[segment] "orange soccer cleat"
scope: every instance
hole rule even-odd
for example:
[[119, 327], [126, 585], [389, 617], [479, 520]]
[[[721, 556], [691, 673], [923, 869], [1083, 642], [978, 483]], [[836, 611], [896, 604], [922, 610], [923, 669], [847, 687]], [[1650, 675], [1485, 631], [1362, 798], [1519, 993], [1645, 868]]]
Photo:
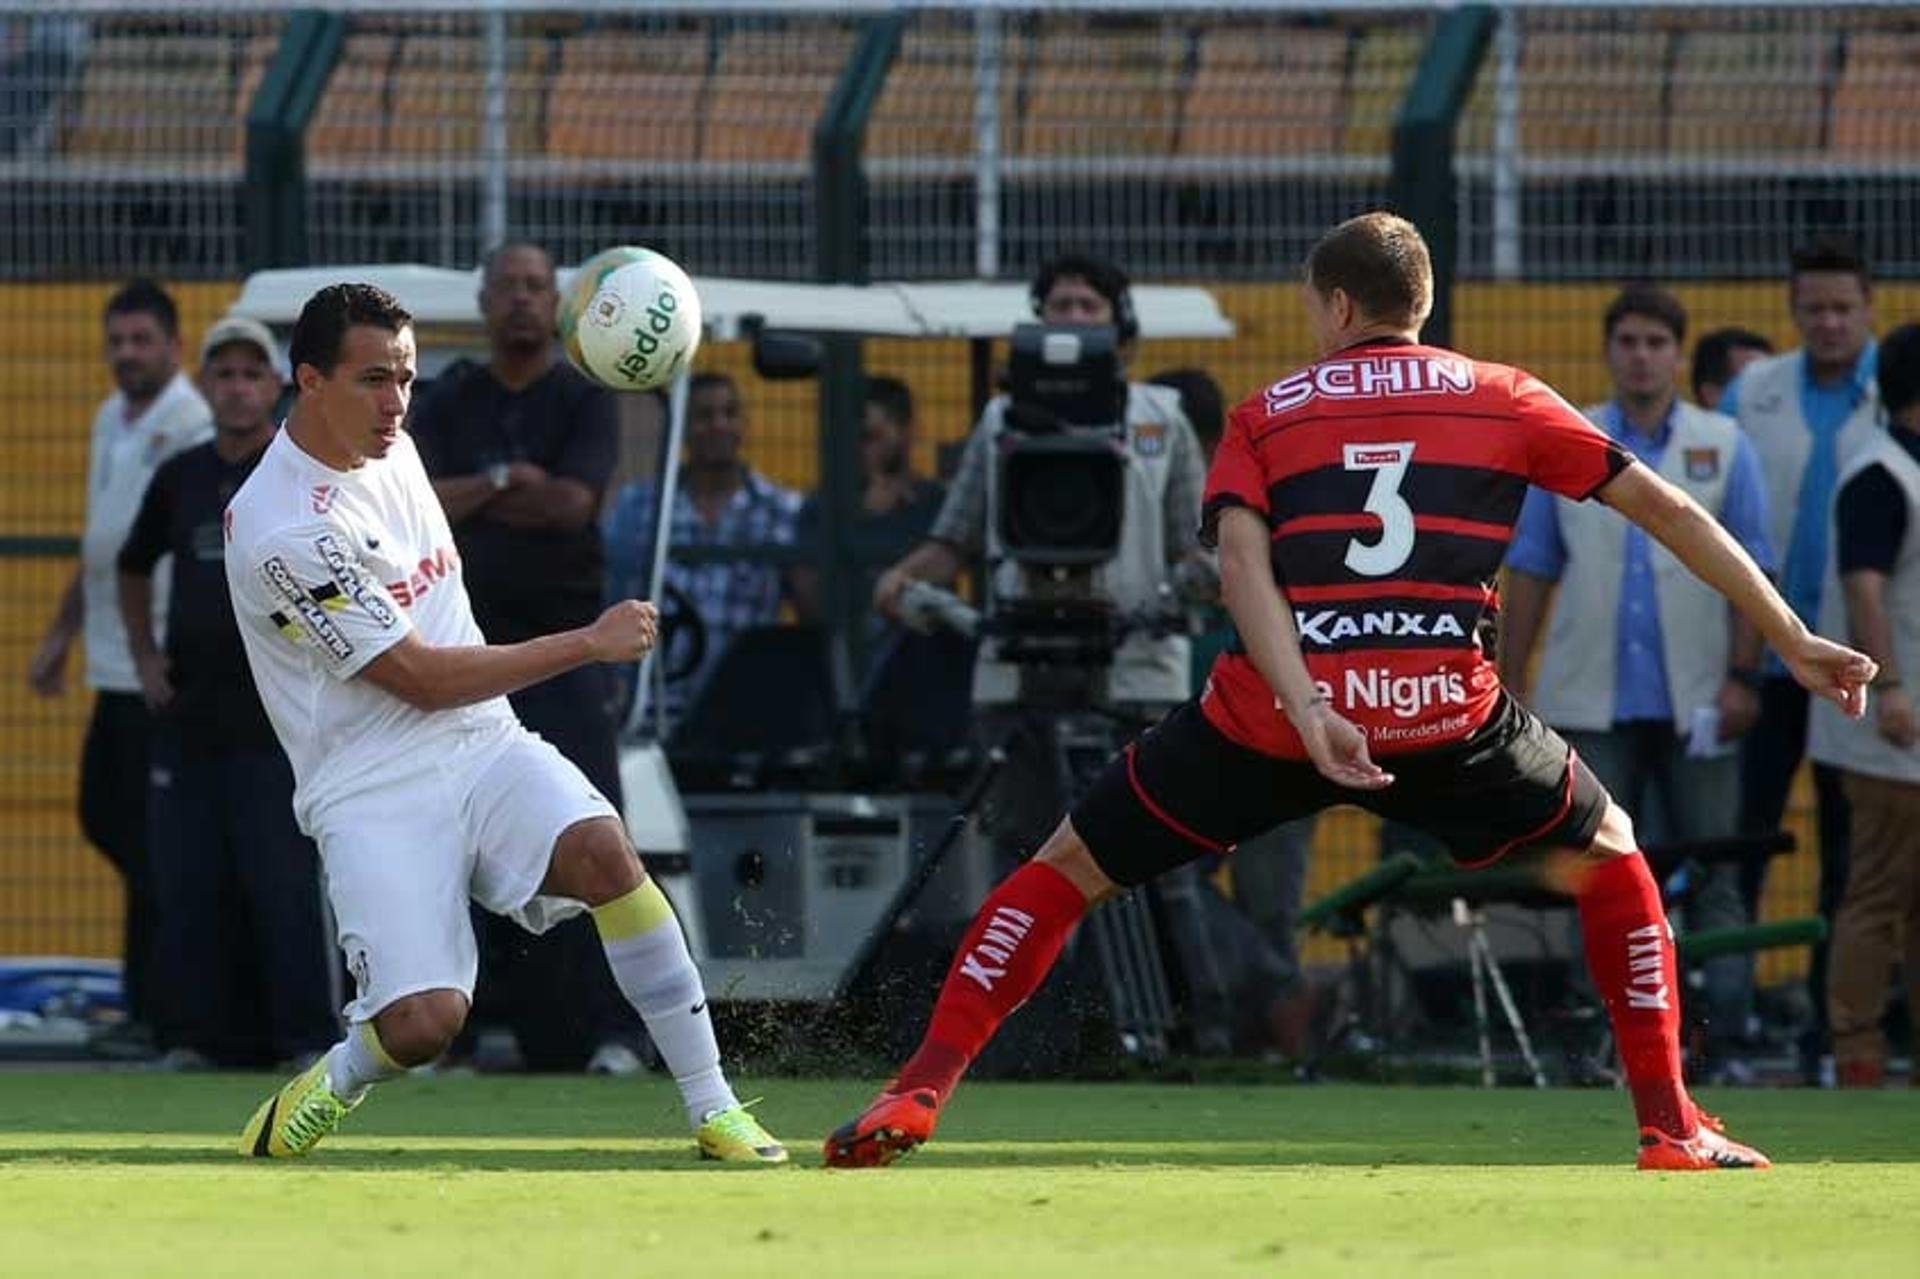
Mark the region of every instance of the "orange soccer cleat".
[[1703, 1115], [1694, 1137], [1678, 1138], [1654, 1128], [1641, 1128], [1637, 1168], [1643, 1171], [1710, 1171], [1748, 1169], [1763, 1170], [1771, 1167], [1771, 1161], [1762, 1153], [1728, 1137]]
[[843, 1168], [883, 1167], [930, 1139], [939, 1118], [940, 1099], [934, 1089], [924, 1088], [903, 1092], [882, 1091], [859, 1116], [836, 1129], [825, 1141], [824, 1154], [827, 1166]]

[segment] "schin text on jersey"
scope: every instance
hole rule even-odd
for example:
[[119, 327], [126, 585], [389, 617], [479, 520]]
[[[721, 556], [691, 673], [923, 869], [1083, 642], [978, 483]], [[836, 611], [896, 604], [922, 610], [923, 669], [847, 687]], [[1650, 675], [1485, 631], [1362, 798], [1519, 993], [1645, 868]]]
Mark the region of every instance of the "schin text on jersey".
[[1305, 368], [1270, 386], [1265, 393], [1265, 407], [1269, 415], [1288, 411], [1316, 398], [1343, 399], [1381, 398], [1402, 395], [1440, 393], [1466, 396], [1476, 389], [1473, 363], [1465, 358], [1417, 355], [1375, 355], [1361, 358], [1330, 361]]

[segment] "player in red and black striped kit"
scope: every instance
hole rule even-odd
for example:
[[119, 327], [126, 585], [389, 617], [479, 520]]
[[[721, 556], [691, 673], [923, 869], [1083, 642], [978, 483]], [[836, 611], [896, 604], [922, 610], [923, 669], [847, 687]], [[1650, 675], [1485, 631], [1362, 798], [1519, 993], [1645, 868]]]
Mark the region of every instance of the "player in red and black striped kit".
[[1519, 848], [1548, 850], [1550, 872], [1577, 897], [1591, 974], [1607, 1005], [1640, 1126], [1639, 1168], [1672, 1170], [1768, 1167], [1765, 1156], [1730, 1139], [1684, 1092], [1678, 1051], [1679, 989], [1670, 929], [1629, 820], [1561, 738], [1503, 692], [1482, 637], [1497, 609], [1494, 582], [1528, 485], [1607, 504], [1645, 529], [1749, 618], [1802, 684], [1860, 715], [1875, 667], [1868, 657], [1808, 633], [1738, 545], [1688, 497], [1635, 461], [1532, 375], [1416, 343], [1432, 299], [1427, 248], [1410, 222], [1378, 212], [1336, 226], [1310, 254], [1303, 297], [1323, 357], [1238, 407], [1210, 472], [1202, 530], [1220, 549], [1223, 592], [1242, 644], [1216, 662], [1205, 690], [1122, 751], [1034, 858], [993, 890], [961, 945], [920, 1048], [870, 1108], [827, 1138], [827, 1162], [843, 1166], [882, 1165], [927, 1139], [958, 1079], [1003, 1019], [1036, 989], [1087, 907], [1201, 855], [1335, 803], [1352, 803], [1439, 837], [1461, 865], [1482, 865]]

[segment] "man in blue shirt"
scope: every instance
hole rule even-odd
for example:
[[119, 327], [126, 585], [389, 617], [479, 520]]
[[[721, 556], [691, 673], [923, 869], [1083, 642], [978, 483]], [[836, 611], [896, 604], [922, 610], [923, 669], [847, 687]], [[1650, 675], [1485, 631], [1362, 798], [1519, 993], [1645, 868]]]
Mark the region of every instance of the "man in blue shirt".
[[[1790, 311], [1804, 347], [1748, 365], [1730, 384], [1721, 403], [1754, 445], [1768, 489], [1772, 539], [1782, 556], [1780, 591], [1809, 627], [1817, 626], [1828, 557], [1836, 479], [1853, 455], [1880, 430], [1871, 286], [1867, 265], [1852, 248], [1838, 241], [1819, 241], [1793, 253], [1789, 283]], [[1777, 831], [1807, 740], [1808, 700], [1771, 655], [1765, 663], [1760, 718], [1743, 747], [1741, 829], [1757, 833]], [[1816, 762], [1813, 771], [1818, 807], [1820, 872], [1819, 911], [1831, 921], [1847, 879], [1848, 821], [1846, 801], [1837, 770]], [[1824, 1083], [1826, 946], [1815, 946], [1809, 979], [1816, 1022], [1802, 1044], [1803, 1068]], [[1766, 865], [1754, 863], [1743, 884], [1751, 908], [1757, 909]]]
[[[1572, 502], [1536, 488], [1529, 490], [1509, 552], [1500, 655], [1503, 681], [1562, 734], [1621, 803], [1643, 817], [1640, 834], [1647, 843], [1725, 838], [1736, 830], [1739, 778], [1733, 743], [1754, 724], [1759, 712], [1759, 638], [1712, 590], [1680, 570], [1672, 556], [1621, 517], [1597, 504]], [[1687, 315], [1667, 291], [1640, 284], [1622, 291], [1604, 316], [1605, 352], [1615, 389], [1613, 399], [1588, 411], [1595, 422], [1650, 469], [1683, 488], [1715, 515], [1763, 568], [1772, 569], [1764, 487], [1755, 452], [1730, 418], [1683, 403], [1678, 394]], [[1712, 1055], [1723, 1063], [1735, 1060], [1750, 1004], [1749, 965], [1735, 957], [1708, 967], [1706, 1031]], [[1711, 866], [1686, 903], [1687, 925], [1698, 929], [1746, 922], [1735, 865]], [[1537, 690], [1528, 698], [1525, 666], [1557, 589]]]
[[[671, 515], [671, 548], [735, 548], [741, 557], [667, 564], [664, 586], [692, 603], [705, 641], [695, 660], [669, 628], [658, 657], [666, 672], [664, 699], [671, 721], [678, 724], [727, 648], [742, 631], [777, 622], [781, 603], [792, 596], [791, 575], [773, 560], [755, 560], [752, 551], [796, 544], [803, 501], [801, 494], [777, 484], [747, 463], [743, 448], [748, 420], [744, 399], [730, 375], [709, 371], [693, 374], [688, 383], [684, 452]], [[622, 487], [604, 518], [609, 599], [643, 590], [651, 564], [658, 485], [649, 478]]]

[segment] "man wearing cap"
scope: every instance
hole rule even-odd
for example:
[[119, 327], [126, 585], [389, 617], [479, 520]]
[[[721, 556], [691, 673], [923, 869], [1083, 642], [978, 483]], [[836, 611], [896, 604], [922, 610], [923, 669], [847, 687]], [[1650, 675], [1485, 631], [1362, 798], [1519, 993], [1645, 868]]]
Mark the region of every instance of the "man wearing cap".
[[[148, 716], [116, 603], [116, 558], [154, 469], [173, 454], [207, 439], [212, 433], [207, 406], [189, 377], [181, 372], [178, 310], [170, 294], [149, 279], [123, 285], [107, 302], [103, 316], [104, 353], [117, 388], [99, 407], [91, 428], [85, 518], [78, 563], [30, 664], [27, 681], [38, 695], [51, 699], [64, 693], [66, 661], [76, 639], [84, 639], [86, 685], [96, 692], [81, 757], [78, 814], [86, 839], [114, 866], [125, 887], [123, 953], [126, 1024], [96, 1041], [96, 1047], [134, 1056], [150, 1053], [147, 967], [152, 946], [144, 803], [148, 765]], [[155, 612], [164, 618], [167, 565], [155, 577]]]
[[[153, 1028], [166, 1066], [280, 1066], [323, 1051], [338, 1037], [315, 850], [292, 819], [292, 773], [258, 698], [234, 617], [224, 574], [223, 511], [275, 435], [274, 411], [283, 380], [280, 357], [270, 332], [256, 320], [232, 316], [215, 323], [203, 342], [200, 387], [212, 409], [215, 438], [170, 458], [155, 473], [118, 559], [120, 610], [144, 702], [152, 718], [151, 785], [146, 797], [156, 922]], [[152, 627], [154, 568], [168, 554], [175, 567], [163, 645]]]

